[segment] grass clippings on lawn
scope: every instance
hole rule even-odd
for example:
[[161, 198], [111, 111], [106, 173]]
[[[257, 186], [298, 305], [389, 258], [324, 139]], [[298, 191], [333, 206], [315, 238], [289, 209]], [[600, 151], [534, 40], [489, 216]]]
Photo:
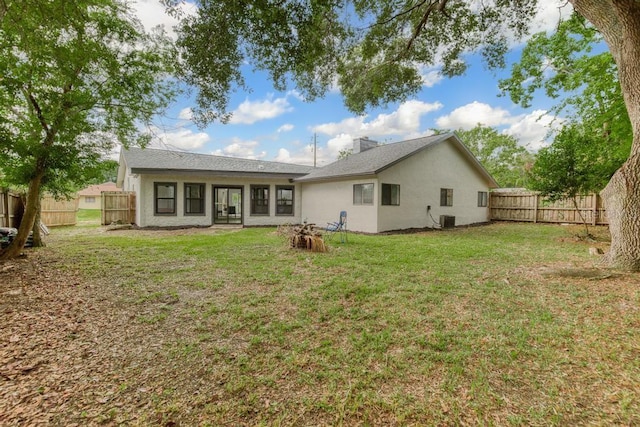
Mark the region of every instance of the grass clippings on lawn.
[[632, 425], [640, 423], [640, 283], [638, 275], [609, 271], [587, 249], [594, 244], [568, 238], [576, 231], [571, 227], [518, 224], [494, 224], [489, 226], [440, 232], [382, 236], [349, 235], [349, 244], [332, 244], [328, 254], [289, 249], [272, 229], [216, 230], [124, 230], [105, 232], [102, 227], [54, 229], [47, 248], [27, 252], [27, 258], [0, 264], [0, 312], [3, 318], [0, 339], [0, 425], [112, 425], [521, 425]]

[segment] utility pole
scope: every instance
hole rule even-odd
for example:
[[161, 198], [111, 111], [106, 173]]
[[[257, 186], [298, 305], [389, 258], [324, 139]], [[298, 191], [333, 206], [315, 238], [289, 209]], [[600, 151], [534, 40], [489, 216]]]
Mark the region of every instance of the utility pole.
[[313, 161], [313, 166], [315, 169], [316, 165], [316, 161], [317, 155], [316, 157], [317, 147], [317, 143], [316, 134], [314, 131], [314, 143], [313, 152], [314, 156]]

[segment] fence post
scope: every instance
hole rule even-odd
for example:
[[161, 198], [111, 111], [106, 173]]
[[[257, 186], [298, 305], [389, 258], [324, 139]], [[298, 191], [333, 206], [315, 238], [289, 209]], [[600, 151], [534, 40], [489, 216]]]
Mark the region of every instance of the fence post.
[[11, 226], [10, 222], [9, 201], [9, 190], [0, 188], [0, 198], [2, 199], [3, 211], [4, 220], [3, 225], [7, 227]]
[[536, 194], [534, 196], [534, 217], [533, 222], [536, 223], [537, 223], [537, 217], [539, 200], [539, 196], [540, 195]]
[[592, 217], [592, 225], [595, 226], [597, 225], [598, 204], [598, 194], [593, 192], [592, 197], [593, 202]]
[[104, 191], [102, 191], [101, 194], [101, 225], [105, 225], [106, 219], [106, 211], [105, 198], [106, 196]]

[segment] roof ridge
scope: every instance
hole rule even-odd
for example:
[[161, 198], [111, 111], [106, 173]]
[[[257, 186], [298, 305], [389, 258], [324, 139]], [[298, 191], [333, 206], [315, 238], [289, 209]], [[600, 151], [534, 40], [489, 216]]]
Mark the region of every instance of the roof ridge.
[[124, 149], [129, 151], [133, 148], [141, 151], [148, 150], [163, 151], [171, 154], [182, 155], [187, 155], [211, 158], [216, 158], [231, 159], [250, 162], [261, 162], [285, 165], [290, 165], [308, 167], [312, 167], [311, 165], [307, 165], [296, 163], [290, 163], [278, 161], [257, 159], [253, 159], [233, 156], [212, 154], [200, 153], [189, 151], [173, 150], [164, 148], [154, 147], [130, 147]]

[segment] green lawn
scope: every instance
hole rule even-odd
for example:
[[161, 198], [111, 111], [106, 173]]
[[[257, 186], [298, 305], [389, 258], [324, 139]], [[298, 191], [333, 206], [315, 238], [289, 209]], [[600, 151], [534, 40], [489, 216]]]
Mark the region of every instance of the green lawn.
[[101, 209], [79, 209], [77, 213], [77, 225], [81, 226], [94, 225], [100, 225], [101, 219]]
[[[96, 369], [96, 391], [110, 395], [108, 403], [77, 403], [77, 408], [53, 421], [67, 421], [80, 412], [86, 421], [137, 424], [179, 423], [183, 425], [597, 425], [640, 424], [640, 287], [637, 275], [621, 274], [595, 267], [588, 245], [571, 237], [579, 229], [546, 225], [496, 224], [450, 231], [381, 236], [349, 235], [349, 244], [331, 244], [329, 253], [313, 253], [290, 249], [274, 229], [245, 229], [238, 231], [123, 231], [82, 234], [56, 230], [45, 253], [56, 259], [56, 267], [90, 291], [80, 299], [96, 304], [91, 316], [105, 328], [90, 345], [104, 369]], [[88, 336], [76, 338], [80, 346]]]

